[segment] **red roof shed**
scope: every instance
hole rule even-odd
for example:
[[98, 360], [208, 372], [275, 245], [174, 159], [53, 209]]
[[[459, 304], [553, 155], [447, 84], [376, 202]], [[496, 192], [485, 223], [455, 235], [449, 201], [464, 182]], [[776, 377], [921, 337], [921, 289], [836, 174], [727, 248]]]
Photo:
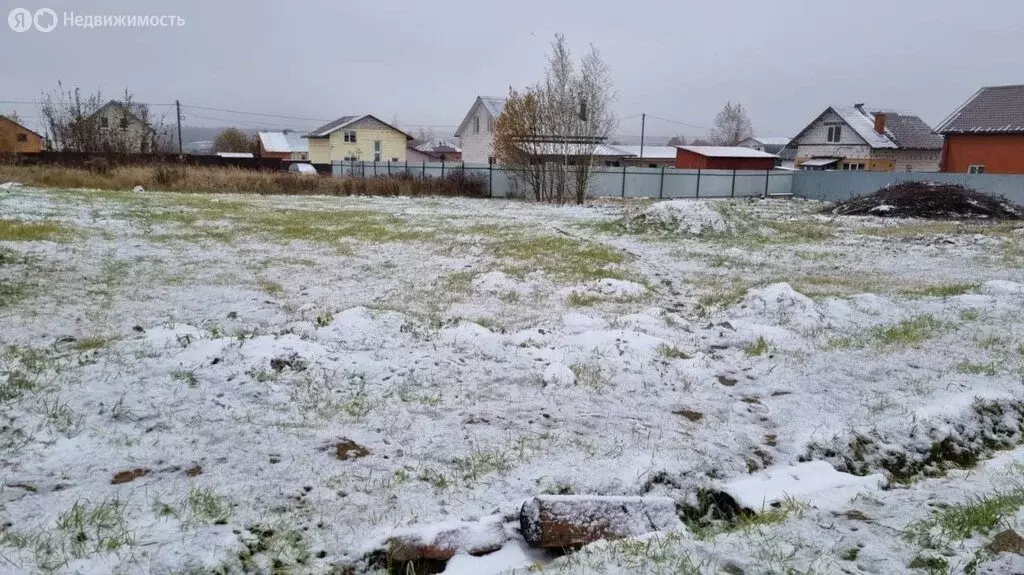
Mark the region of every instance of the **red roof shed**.
[[676, 168], [683, 169], [711, 169], [734, 170], [773, 170], [779, 157], [775, 155], [744, 147], [710, 146], [677, 146]]

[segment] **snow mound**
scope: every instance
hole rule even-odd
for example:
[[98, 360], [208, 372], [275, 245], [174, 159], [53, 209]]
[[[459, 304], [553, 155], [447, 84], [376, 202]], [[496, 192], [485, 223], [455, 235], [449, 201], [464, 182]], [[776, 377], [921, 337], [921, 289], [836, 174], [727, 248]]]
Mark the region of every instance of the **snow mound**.
[[627, 297], [643, 295], [648, 290], [644, 285], [630, 281], [605, 278], [592, 282], [587, 285], [587, 290], [609, 296], [622, 297]]
[[543, 382], [548, 385], [567, 386], [572, 386], [575, 382], [575, 375], [570, 368], [563, 364], [556, 363], [547, 367], [543, 374]]
[[857, 476], [837, 471], [828, 463], [823, 461], [812, 461], [794, 465], [769, 469], [725, 483], [721, 490], [730, 496], [743, 508], [759, 512], [772, 504], [792, 499], [807, 503], [820, 509], [839, 510], [851, 499], [857, 495], [879, 490], [886, 478], [880, 474]]
[[685, 234], [698, 235], [709, 232], [728, 232], [728, 225], [722, 216], [705, 202], [698, 200], [672, 200], [655, 203], [633, 219], [635, 223], [640, 224], [655, 225]]
[[493, 271], [476, 276], [472, 281], [472, 286], [474, 290], [478, 292], [495, 294], [500, 293], [512, 292], [520, 290], [521, 286], [519, 281], [500, 271]]
[[1024, 294], [1024, 285], [1010, 281], [1000, 280], [994, 280], [983, 283], [983, 292], [992, 295], [1013, 295]]
[[821, 324], [825, 319], [824, 315], [815, 302], [808, 297], [796, 291], [787, 283], [775, 283], [762, 288], [749, 290], [747, 294], [732, 310], [744, 310], [737, 316], [744, 317], [758, 316], [769, 320], [779, 325], [792, 326], [803, 329], [809, 329]]
[[323, 340], [335, 341], [349, 345], [383, 346], [388, 347], [402, 345], [402, 341], [406, 340], [409, 334], [415, 331], [415, 325], [408, 316], [397, 312], [373, 310], [361, 306], [344, 310], [336, 315], [329, 324], [318, 329], [318, 337]]
[[5, 190], [9, 190], [21, 187], [22, 183], [10, 181], [8, 182], [0, 183], [0, 189]]

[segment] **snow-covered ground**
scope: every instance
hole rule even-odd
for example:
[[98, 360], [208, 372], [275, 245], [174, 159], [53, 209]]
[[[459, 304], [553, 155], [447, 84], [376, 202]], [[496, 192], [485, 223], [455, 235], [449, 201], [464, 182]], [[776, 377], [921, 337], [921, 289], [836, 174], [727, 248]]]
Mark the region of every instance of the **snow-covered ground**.
[[[442, 533], [447, 525], [508, 540], [498, 552], [480, 557], [457, 555], [448, 573], [488, 573], [532, 565], [555, 572], [778, 573], [915, 573], [1014, 568], [1014, 557], [987, 558], [981, 550], [1003, 526], [1024, 518], [1024, 450], [1008, 450], [1023, 440], [1024, 236], [1018, 227], [815, 216], [820, 204], [798, 200], [619, 203], [566, 207], [461, 199], [263, 197], [16, 189], [0, 195], [0, 573], [32, 573], [363, 572], [369, 555], [392, 535]], [[589, 547], [561, 558], [526, 548], [515, 531], [521, 503], [540, 494], [667, 496], [678, 501], [689, 528]], [[1004, 498], [996, 527], [950, 536], [935, 516], [998, 494]], [[718, 520], [699, 493], [723, 494], [758, 516]]]

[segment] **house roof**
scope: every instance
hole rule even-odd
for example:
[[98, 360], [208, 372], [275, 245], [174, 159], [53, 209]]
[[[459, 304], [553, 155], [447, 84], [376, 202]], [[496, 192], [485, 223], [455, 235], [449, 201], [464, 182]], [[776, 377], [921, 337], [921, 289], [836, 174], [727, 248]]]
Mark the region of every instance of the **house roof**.
[[42, 135], [19, 123], [9, 117], [4, 115], [0, 115], [0, 118], [4, 119], [13, 124], [38, 137], [42, 139], [46, 139]]
[[603, 144], [563, 142], [545, 142], [525, 141], [515, 144], [518, 148], [530, 154], [545, 156], [559, 156], [563, 155], [576, 156], [589, 155], [603, 157], [625, 157], [631, 155], [616, 147]]
[[351, 125], [366, 118], [371, 118], [404, 135], [407, 140], [412, 140], [413, 137], [370, 114], [361, 115], [343, 116], [333, 121], [316, 128], [303, 136], [305, 138], [312, 138], [327, 137], [332, 133]]
[[[861, 104], [854, 106], [831, 106], [824, 111], [795, 137], [791, 141], [790, 146], [798, 144], [800, 139], [819, 121], [830, 111], [839, 116], [866, 144], [875, 149], [942, 149], [942, 137], [934, 133], [923, 120], [916, 116], [891, 112], [867, 112]], [[881, 134], [874, 130], [875, 116], [881, 113], [886, 114], [885, 131]]]
[[455, 132], [455, 136], [460, 136], [468, 126], [473, 115], [478, 106], [482, 106], [487, 111], [491, 118], [496, 120], [501, 114], [508, 99], [506, 98], [487, 96], [478, 96]]
[[287, 131], [277, 131], [273, 132], [257, 132], [262, 146], [266, 152], [277, 153], [303, 153], [308, 152], [308, 140], [304, 139], [297, 132]]
[[[645, 145], [643, 148], [643, 159], [675, 159], [677, 148], [674, 146], [651, 146]], [[635, 145], [616, 145], [611, 146], [621, 151], [627, 156], [640, 158], [641, 146]]]
[[935, 129], [940, 133], [1024, 133], [1024, 85], [999, 86], [983, 87], [957, 109]]
[[461, 148], [452, 141], [444, 139], [437, 138], [418, 144], [413, 148], [424, 153], [461, 153]]
[[734, 146], [676, 146], [681, 149], [707, 157], [724, 158], [777, 158], [778, 156], [749, 148]]
[[788, 145], [791, 139], [786, 137], [761, 137], [755, 136], [748, 139], [757, 141], [763, 145], [768, 146], [783, 146]]

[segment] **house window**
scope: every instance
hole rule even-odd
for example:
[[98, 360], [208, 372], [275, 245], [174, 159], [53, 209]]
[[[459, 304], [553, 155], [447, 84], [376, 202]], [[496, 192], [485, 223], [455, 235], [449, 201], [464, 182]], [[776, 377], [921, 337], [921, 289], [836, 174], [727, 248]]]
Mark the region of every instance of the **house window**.
[[356, 131], [344, 131], [343, 135], [344, 142], [356, 143], [357, 141]]
[[108, 118], [104, 116], [100, 118], [100, 127], [103, 128], [108, 128], [109, 126], [109, 122]]
[[839, 143], [841, 138], [841, 125], [828, 125], [827, 128], [827, 134], [826, 141], [829, 143]]
[[389, 160], [393, 163], [397, 163], [400, 161], [398, 157], [393, 157]]
[[119, 124], [120, 129], [123, 130], [127, 130], [128, 128], [129, 123], [127, 118], [121, 118]]
[[489, 117], [487, 121], [487, 129], [488, 133], [493, 133], [493, 125], [494, 121], [493, 118]]
[[381, 148], [381, 141], [377, 140], [379, 141], [374, 141], [374, 162], [380, 162], [382, 157]]
[[18, 133], [20, 134], [17, 134], [17, 142], [27, 142], [28, 138], [27, 139], [27, 134], [22, 133]]
[[480, 131], [480, 121], [479, 116], [475, 116], [474, 119], [474, 133], [479, 135]]
[[973, 174], [985, 174], [985, 169], [984, 165], [970, 165], [968, 169], [968, 173]]

